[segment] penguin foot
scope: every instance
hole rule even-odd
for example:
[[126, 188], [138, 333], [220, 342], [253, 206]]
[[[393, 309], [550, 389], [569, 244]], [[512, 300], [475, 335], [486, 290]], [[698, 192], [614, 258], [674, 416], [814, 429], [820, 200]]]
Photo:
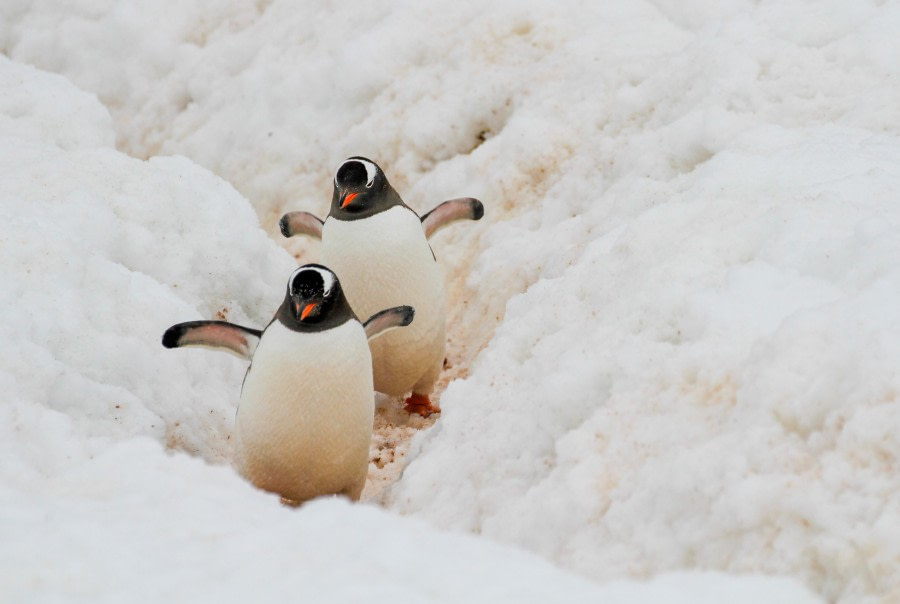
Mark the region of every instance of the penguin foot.
[[416, 393], [412, 393], [411, 396], [406, 399], [404, 409], [410, 414], [415, 413], [423, 417], [428, 417], [432, 414], [442, 412], [439, 406], [432, 403], [427, 395], [421, 395]]

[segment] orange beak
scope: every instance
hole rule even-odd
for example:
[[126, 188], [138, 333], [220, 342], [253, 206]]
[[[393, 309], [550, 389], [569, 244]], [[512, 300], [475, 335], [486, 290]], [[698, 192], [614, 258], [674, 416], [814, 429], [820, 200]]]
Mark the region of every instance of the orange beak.
[[345, 208], [346, 206], [350, 204], [353, 199], [359, 194], [355, 192], [351, 193], [346, 196], [341, 204], [341, 209]]
[[304, 320], [317, 305], [317, 303], [310, 303], [304, 308], [301, 314], [301, 320]]

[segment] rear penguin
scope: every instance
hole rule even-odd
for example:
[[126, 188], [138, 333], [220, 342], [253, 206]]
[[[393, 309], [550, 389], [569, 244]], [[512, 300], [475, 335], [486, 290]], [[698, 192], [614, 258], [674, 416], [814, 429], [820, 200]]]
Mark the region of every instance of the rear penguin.
[[300, 234], [322, 237], [322, 260], [339, 275], [351, 306], [363, 316], [377, 309], [407, 303], [416, 309], [416, 322], [410, 328], [392, 333], [371, 343], [375, 390], [392, 396], [401, 396], [412, 391], [405, 403], [405, 409], [426, 417], [441, 410], [429, 399], [443, 366], [445, 347], [446, 298], [443, 273], [426, 239], [442, 228], [458, 220], [479, 220], [484, 214], [483, 204], [475, 198], [460, 198], [443, 202], [420, 218], [401, 198], [378, 165], [365, 157], [351, 157], [340, 165], [334, 177], [333, 197], [329, 214], [324, 222], [308, 212], [292, 212], [284, 215], [280, 222], [282, 233], [288, 237]]

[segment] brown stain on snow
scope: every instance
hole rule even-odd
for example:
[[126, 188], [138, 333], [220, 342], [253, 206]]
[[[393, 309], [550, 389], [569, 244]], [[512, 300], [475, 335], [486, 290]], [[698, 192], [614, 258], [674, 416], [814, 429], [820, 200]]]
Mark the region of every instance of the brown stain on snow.
[[360, 501], [383, 504], [390, 487], [399, 479], [407, 462], [407, 455], [413, 438], [420, 430], [427, 429], [439, 420], [439, 415], [424, 418], [406, 413], [402, 408], [403, 402], [397, 398], [389, 398], [381, 401], [376, 411], [373, 435], [370, 445], [370, 461], [367, 479]]
[[736, 386], [730, 375], [726, 375], [725, 377], [715, 383], [703, 384], [697, 384], [700, 388], [698, 395], [698, 402], [703, 405], [712, 406], [734, 406], [736, 403]]
[[[439, 414], [424, 418], [415, 414], [409, 414], [403, 408], [404, 399], [377, 395], [373, 436], [370, 444], [369, 469], [366, 483], [360, 501], [384, 505], [390, 488], [400, 477], [408, 462], [408, 455], [412, 439], [421, 431], [428, 429], [441, 419]], [[439, 404], [441, 394], [449, 382], [460, 374], [460, 370], [455, 370], [449, 357], [445, 362], [445, 368], [440, 377], [430, 398]]]

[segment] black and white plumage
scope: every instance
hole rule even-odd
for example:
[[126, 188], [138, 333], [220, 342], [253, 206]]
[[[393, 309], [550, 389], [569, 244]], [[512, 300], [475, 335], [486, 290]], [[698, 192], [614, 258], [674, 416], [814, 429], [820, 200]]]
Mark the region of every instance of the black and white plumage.
[[[485, 214], [481, 202], [472, 198], [453, 199], [442, 203], [421, 218], [405, 204], [378, 165], [365, 157], [351, 157], [343, 162], [335, 172], [333, 196], [329, 214], [321, 228], [323, 262], [331, 266], [340, 277], [351, 305], [358, 313], [366, 315], [386, 306], [409, 304], [416, 308], [416, 323], [411, 328], [391, 334], [372, 343], [375, 389], [390, 395], [398, 396], [413, 391], [406, 407], [425, 415], [438, 410], [428, 398], [442, 368], [445, 348], [445, 294], [443, 274], [426, 239], [447, 224], [463, 219], [478, 220]], [[293, 212], [282, 217], [280, 224], [285, 235], [311, 234], [313, 229], [295, 227], [318, 219], [307, 213]]]
[[265, 330], [260, 331], [220, 321], [195, 321], [172, 326], [163, 336], [164, 347], [201, 346], [226, 349], [253, 361], [243, 384], [235, 425], [236, 458], [239, 471], [259, 488], [278, 493], [287, 500], [300, 502], [321, 495], [339, 493], [357, 499], [365, 483], [374, 412], [372, 369], [368, 340], [412, 323], [415, 311], [407, 305], [380, 311], [362, 325], [351, 308], [335, 273], [320, 265], [304, 265], [291, 274], [283, 302]]

